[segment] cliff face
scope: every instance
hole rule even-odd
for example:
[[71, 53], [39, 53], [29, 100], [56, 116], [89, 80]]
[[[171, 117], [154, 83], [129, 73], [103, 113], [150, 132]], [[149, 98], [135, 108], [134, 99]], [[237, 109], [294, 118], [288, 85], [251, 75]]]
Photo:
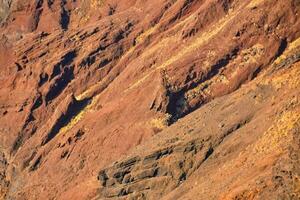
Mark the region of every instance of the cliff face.
[[300, 0], [126, 0], [122, 1], [110, 0], [39, 0], [35, 1], [13, 0], [0, 2], [0, 179], [0, 198], [7, 199], [298, 199], [300, 194], [299, 175], [299, 127], [300, 109], [299, 105], [300, 49]]

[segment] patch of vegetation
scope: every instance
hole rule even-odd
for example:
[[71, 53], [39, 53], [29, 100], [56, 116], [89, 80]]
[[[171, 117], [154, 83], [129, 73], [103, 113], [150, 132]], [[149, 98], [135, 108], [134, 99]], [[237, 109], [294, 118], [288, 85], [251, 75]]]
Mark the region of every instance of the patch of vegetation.
[[74, 127], [78, 122], [82, 120], [85, 115], [90, 108], [91, 106], [91, 104], [90, 104], [87, 106], [71, 119], [69, 123], [64, 126], [64, 127], [60, 129], [60, 133], [63, 133], [68, 131]]
[[264, 134], [257, 144], [256, 144], [254, 148], [256, 154], [263, 154], [274, 153], [275, 151], [279, 153], [283, 152], [285, 147], [290, 143], [293, 138], [292, 136], [293, 130], [294, 129], [299, 126], [300, 120], [300, 113], [296, 111], [288, 111], [283, 113], [280, 117]]
[[[98, 101], [98, 96], [97, 96], [93, 98], [90, 103], [83, 108], [78, 114], [74, 115], [72, 119], [66, 125], [60, 129], [59, 134], [66, 132], [70, 130], [84, 118], [89, 111], [90, 113]], [[77, 101], [79, 101], [79, 100], [77, 96]], [[80, 99], [81, 102], [84, 99]]]
[[153, 118], [149, 123], [152, 128], [153, 126], [153, 129], [157, 130], [157, 132], [161, 131], [162, 130], [168, 126], [170, 124], [171, 116], [170, 114], [165, 114], [165, 116], [156, 118]]

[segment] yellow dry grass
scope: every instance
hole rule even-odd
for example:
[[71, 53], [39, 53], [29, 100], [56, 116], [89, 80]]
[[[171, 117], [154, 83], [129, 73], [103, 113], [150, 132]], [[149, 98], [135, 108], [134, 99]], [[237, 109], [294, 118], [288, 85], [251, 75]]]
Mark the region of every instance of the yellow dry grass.
[[64, 133], [72, 129], [78, 122], [82, 120], [90, 108], [91, 106], [91, 104], [90, 104], [87, 106], [82, 110], [75, 116], [71, 119], [69, 123], [62, 128], [60, 129], [59, 134]]
[[[59, 134], [64, 133], [70, 130], [84, 118], [88, 112], [92, 112], [93, 110], [93, 109], [97, 103], [99, 98], [99, 95], [97, 95], [97, 96], [93, 98], [93, 100], [76, 115], [70, 120], [70, 122], [60, 129]], [[79, 100], [78, 97], [74, 97], [78, 100]]]
[[75, 95], [76, 100], [77, 100], [79, 101], [84, 99], [88, 97], [88, 95], [92, 93], [97, 87], [99, 83], [98, 81], [97, 83], [93, 85], [86, 90], [80, 94], [76, 96]]
[[169, 121], [171, 117], [171, 115], [167, 114], [164, 115], [166, 116], [155, 118], [152, 119], [152, 121], [151, 119], [149, 123], [151, 127], [156, 128], [161, 130], [165, 128], [169, 125]]
[[[181, 50], [180, 50], [158, 66], [154, 67], [151, 71], [146, 74], [140, 79], [130, 86], [129, 89], [135, 88], [143, 82], [158, 70], [164, 69], [169, 66], [173, 63], [179, 60], [187, 54], [192, 52], [204, 45], [210, 40], [218, 34], [238, 13], [238, 11], [237, 11], [230, 13], [221, 19], [214, 25], [208, 30], [204, 32], [198, 37], [194, 40], [192, 41], [188, 44], [183, 46]], [[151, 52], [154, 51], [169, 43], [174, 37], [170, 38], [166, 38], [169, 40], [163, 40], [162, 43], [158, 43]]]
[[266, 131], [262, 137], [256, 144], [254, 148], [256, 154], [264, 154], [275, 153], [276, 150], [278, 153], [282, 153], [286, 147], [291, 141], [293, 137], [292, 136], [292, 131], [295, 127], [299, 125], [300, 121], [300, 113], [296, 111], [288, 111], [284, 113], [283, 113], [281, 117]]
[[91, 0], [91, 7], [94, 8], [100, 7], [104, 5], [105, 1], [103, 0]]
[[[256, 152], [270, 152], [276, 150], [280, 150], [281, 146], [286, 146], [289, 142], [289, 140], [293, 138], [291, 137], [292, 131], [295, 127], [300, 125], [300, 112], [296, 110], [291, 110], [283, 112], [280, 117], [273, 125], [263, 136], [259, 143], [255, 146]], [[284, 88], [286, 90], [294, 90], [300, 87], [300, 63], [295, 63], [292, 69], [287, 69], [284, 71], [280, 71], [275, 74], [267, 79], [263, 84], [272, 86], [276, 89]], [[297, 99], [290, 100], [290, 104], [297, 105]]]

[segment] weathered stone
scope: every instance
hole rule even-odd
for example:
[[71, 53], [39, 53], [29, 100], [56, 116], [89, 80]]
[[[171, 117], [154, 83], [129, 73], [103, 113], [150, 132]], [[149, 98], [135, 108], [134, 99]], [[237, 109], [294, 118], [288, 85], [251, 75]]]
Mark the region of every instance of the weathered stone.
[[106, 186], [106, 183], [109, 178], [108, 177], [105, 171], [106, 170], [103, 170], [99, 172], [98, 177], [97, 177], [100, 182], [102, 186]]
[[150, 184], [146, 181], [142, 181], [134, 183], [127, 187], [127, 192], [130, 193], [140, 192], [151, 188], [149, 185]]
[[168, 148], [166, 149], [160, 150], [153, 153], [145, 157], [143, 163], [147, 164], [146, 163], [152, 162], [159, 159], [164, 156], [167, 155], [171, 154], [173, 151], [173, 149], [172, 148]]
[[103, 191], [102, 192], [104, 197], [108, 198], [112, 198], [116, 197], [121, 196], [125, 193], [124, 188], [115, 187], [112, 187], [108, 188]]
[[141, 172], [135, 176], [137, 179], [142, 179], [155, 177], [157, 174], [158, 169], [156, 168], [151, 168], [153, 169], [149, 169]]
[[117, 164], [117, 167], [120, 168], [124, 168], [129, 167], [135, 164], [139, 161], [140, 161], [140, 157], [136, 156], [136, 157], [131, 158], [127, 160]]
[[[298, 137], [292, 138], [291, 128], [299, 121], [299, 102], [290, 103], [293, 98], [298, 98], [300, 85], [299, 41], [300, 7], [299, 0], [247, 0], [154, 0], [150, 1], [122, 0], [0, 0], [0, 23], [0, 149], [7, 157], [6, 163], [0, 162], [0, 176], [9, 182], [9, 188], [2, 187], [0, 180], [0, 199], [93, 199], [97, 187], [101, 193], [98, 199], [106, 199], [104, 192], [113, 199], [126, 200], [143, 193], [143, 198], [156, 200], [168, 195], [168, 199], [193, 198], [214, 199], [222, 198], [245, 199], [253, 196], [276, 200], [277, 191], [283, 190], [292, 195], [294, 191], [286, 191], [284, 184], [271, 185], [272, 167], [282, 156], [289, 157], [286, 153]], [[258, 176], [265, 178], [269, 188], [265, 189], [254, 184]], [[190, 177], [191, 181], [172, 192], [181, 183]], [[290, 176], [299, 174], [292, 167]], [[246, 124], [241, 123], [245, 119], [252, 119]], [[288, 116], [277, 122], [287, 112]], [[240, 191], [234, 189], [238, 184]], [[235, 196], [239, 192], [244, 194]]]
[[130, 172], [128, 171], [118, 171], [113, 175], [113, 179], [114, 178], [119, 182], [117, 183], [122, 183], [124, 176]]

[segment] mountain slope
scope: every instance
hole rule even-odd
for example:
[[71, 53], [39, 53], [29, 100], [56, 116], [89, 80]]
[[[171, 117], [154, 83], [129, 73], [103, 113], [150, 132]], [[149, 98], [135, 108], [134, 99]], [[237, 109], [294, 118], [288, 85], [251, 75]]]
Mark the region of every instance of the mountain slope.
[[288, 68], [278, 71], [273, 75], [257, 79], [234, 93], [214, 100], [171, 126], [152, 138], [144, 144], [134, 149], [129, 155], [108, 167], [99, 171], [98, 179], [101, 185], [99, 194], [96, 199], [206, 199], [299, 199], [299, 193], [299, 113], [299, 93], [298, 89], [299, 62]]
[[[183, 199], [246, 199], [282, 198], [296, 198], [299, 193], [297, 180], [297, 157], [293, 156], [298, 150], [298, 85], [300, 20], [299, 16], [300, 4], [298, 0], [159, 0], [151, 1], [133, 0], [119, 1], [111, 0], [67, 1], [59, 0], [37, 1], [13, 0], [8, 2], [0, 1], [1, 12], [0, 45], [0, 182], [2, 197], [6, 199], [102, 199], [106, 198]], [[124, 166], [112, 163], [129, 154], [132, 159]], [[145, 159], [151, 162], [144, 166]], [[152, 154], [156, 148], [161, 151]]]

